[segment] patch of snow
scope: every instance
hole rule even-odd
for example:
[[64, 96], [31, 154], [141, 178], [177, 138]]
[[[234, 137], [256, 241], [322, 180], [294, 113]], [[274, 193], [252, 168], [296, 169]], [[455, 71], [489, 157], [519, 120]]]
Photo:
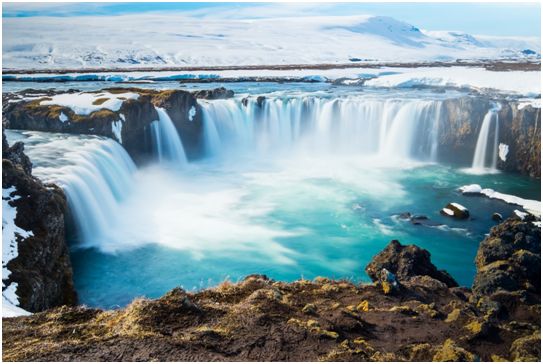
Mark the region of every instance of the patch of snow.
[[516, 205], [520, 206], [527, 211], [535, 216], [541, 217], [541, 201], [525, 199], [512, 195], [504, 194], [493, 190], [488, 188], [483, 189], [480, 185], [476, 184], [471, 185], [463, 186], [458, 189], [464, 194], [481, 194], [487, 196], [488, 198], [501, 200], [507, 203]]
[[481, 186], [477, 184], [473, 184], [469, 185], [466, 185], [459, 188], [459, 191], [463, 193], [464, 194], [480, 194], [482, 190]]
[[541, 108], [541, 99], [539, 98], [537, 99], [519, 99], [518, 102], [519, 102], [517, 106], [518, 110], [521, 110], [528, 106], [530, 106], [534, 108]]
[[421, 68], [401, 69], [397, 69], [398, 73], [387, 75], [382, 75], [376, 78], [366, 81], [365, 85], [369, 86], [384, 87], [402, 87], [406, 88], [423, 86], [438, 87], [473, 88], [480, 89], [488, 89], [504, 91], [525, 95], [539, 95], [541, 88], [540, 75], [540, 71], [517, 71], [499, 72], [491, 71], [478, 67], [454, 67], [446, 68], [438, 67], [434, 68], [428, 67], [419, 67]]
[[[101, 94], [93, 93], [82, 93], [60, 94], [52, 96], [50, 100], [45, 100], [40, 102], [40, 105], [58, 105], [71, 108], [76, 114], [83, 115], [88, 115], [93, 112], [102, 109], [108, 109], [112, 111], [118, 111], [125, 99], [137, 99], [140, 94], [128, 92], [119, 94], [113, 94], [105, 92]], [[98, 105], [93, 104], [98, 100], [102, 102], [102, 98], [108, 99]]]
[[500, 159], [504, 162], [505, 162], [509, 151], [509, 147], [507, 144], [501, 143], [499, 145], [499, 152], [498, 154]]
[[533, 221], [532, 223], [536, 226], [541, 228], [541, 221]]
[[[15, 224], [15, 219], [17, 215], [17, 208], [10, 205], [10, 202], [19, 199], [20, 196], [15, 195], [16, 191], [15, 187], [2, 189], [2, 280], [8, 279], [11, 273], [7, 267], [7, 263], [18, 256], [18, 248], [17, 237], [26, 238], [33, 236], [33, 232], [24, 230], [19, 227]], [[3, 281], [2, 285], [3, 317], [7, 314], [14, 314], [20, 311], [27, 312], [17, 307], [19, 303], [16, 293], [17, 283], [12, 283], [6, 287]]]
[[122, 143], [122, 133], [123, 121], [121, 120], [117, 121], [112, 122], [112, 131], [117, 140], [121, 145]]
[[451, 203], [450, 204], [456, 208], [461, 211], [467, 211], [467, 208], [457, 203], [453, 203], [455, 202]]
[[194, 106], [191, 106], [191, 107], [188, 112], [188, 116], [190, 121], [193, 121], [193, 119], [196, 114], [196, 110]]
[[123, 122], [126, 121], [125, 118], [124, 114], [119, 114], [120, 117]]
[[64, 123], [64, 122], [68, 121], [68, 117], [62, 112], [61, 113], [59, 116], [59, 120]]
[[514, 214], [520, 218], [522, 220], [524, 220], [528, 215], [528, 213], [519, 211], [520, 210], [514, 210]]
[[442, 210], [446, 215], [450, 216], [454, 216], [454, 213], [451, 209], [447, 208], [443, 208]]

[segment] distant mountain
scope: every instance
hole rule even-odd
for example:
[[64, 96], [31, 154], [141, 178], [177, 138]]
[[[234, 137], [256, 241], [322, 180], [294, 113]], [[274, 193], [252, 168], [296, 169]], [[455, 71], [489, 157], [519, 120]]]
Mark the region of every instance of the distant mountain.
[[344, 63], [362, 61], [452, 61], [458, 59], [540, 59], [540, 38], [524, 38], [477, 36], [460, 32], [424, 31], [412, 25], [389, 17], [375, 16], [358, 16], [298, 17], [236, 20], [190, 17], [177, 14], [155, 14], [139, 15], [59, 17], [3, 18], [3, 67], [31, 69], [84, 67], [203, 66], [253, 65], [260, 64]]

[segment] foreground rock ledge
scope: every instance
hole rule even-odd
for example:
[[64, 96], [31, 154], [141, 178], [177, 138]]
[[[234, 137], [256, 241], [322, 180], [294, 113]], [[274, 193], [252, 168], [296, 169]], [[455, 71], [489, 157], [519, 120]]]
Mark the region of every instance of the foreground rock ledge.
[[[386, 269], [386, 280], [376, 275], [374, 284], [358, 285], [348, 282], [318, 278], [313, 281], [302, 280], [290, 283], [276, 282], [260, 275], [251, 275], [238, 284], [224, 283], [217, 287], [196, 293], [187, 293], [178, 287], [157, 300], [137, 300], [123, 310], [105, 311], [80, 307], [63, 307], [25, 317], [3, 319], [3, 360], [74, 361], [128, 361], [149, 360], [172, 361], [244, 360], [335, 361], [442, 361], [507, 360], [540, 361], [540, 285], [528, 284], [541, 267], [523, 266], [540, 256], [540, 228], [531, 222], [508, 219], [492, 231], [482, 244], [477, 259], [476, 291], [457, 287], [446, 272], [438, 271], [429, 260], [429, 253], [422, 249], [393, 242], [368, 265], [368, 269]], [[508, 249], [492, 256], [487, 252], [497, 239], [505, 239]], [[522, 277], [522, 285], [499, 285], [509, 277]], [[382, 258], [390, 253], [393, 263], [384, 268]], [[512, 263], [509, 270], [501, 268], [509, 259]], [[392, 281], [395, 289], [386, 289]], [[494, 258], [501, 262], [496, 269]]]

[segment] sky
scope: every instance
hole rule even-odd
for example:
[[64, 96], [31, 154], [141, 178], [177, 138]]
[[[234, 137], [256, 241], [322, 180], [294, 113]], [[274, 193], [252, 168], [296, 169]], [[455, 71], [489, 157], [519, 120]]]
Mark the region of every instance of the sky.
[[334, 3], [290, 3], [286, 4], [272, 3], [159, 3], [155, 2], [141, 3], [2, 3], [3, 17], [64, 16], [105, 15], [116, 15], [152, 12], [182, 12], [186, 15], [198, 17], [258, 18], [307, 15], [351, 15], [364, 14], [390, 16], [427, 30], [454, 30], [473, 34], [511, 36], [540, 36], [540, 3], [534, 3]]

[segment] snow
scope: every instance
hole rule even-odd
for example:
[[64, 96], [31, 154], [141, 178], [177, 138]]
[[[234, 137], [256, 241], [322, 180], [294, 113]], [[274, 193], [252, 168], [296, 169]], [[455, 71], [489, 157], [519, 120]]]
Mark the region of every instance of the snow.
[[454, 212], [451, 209], [447, 208], [443, 208], [442, 211], [449, 216], [454, 216]]
[[[34, 73], [11, 75], [7, 71], [3, 75], [3, 80], [34, 80], [39, 81], [56, 80], [59, 76], [64, 80], [77, 80], [84, 77], [90, 80], [106, 80], [123, 81], [152, 80], [158, 81], [165, 80], [212, 79], [250, 77], [267, 77], [302, 80], [331, 81], [343, 79], [342, 83], [348, 85], [363, 83], [367, 86], [382, 87], [401, 87], [405, 88], [422, 86], [439, 87], [449, 87], [477, 89], [491, 89], [508, 93], [515, 93], [526, 96], [540, 95], [541, 90], [540, 71], [510, 71], [504, 72], [490, 71], [482, 67], [468, 67], [464, 66], [448, 67], [388, 67], [370, 68], [361, 66], [353, 68], [335, 68], [319, 70], [309, 69], [275, 70], [221, 70], [215, 71], [211, 74], [204, 70], [193, 70], [189, 73], [177, 71], [161, 71], [105, 72], [97, 74], [68, 73], [60, 75], [56, 74]], [[519, 106], [534, 105], [538, 105], [539, 100], [524, 98]], [[84, 104], [93, 104], [88, 101]]]
[[457, 203], [451, 203], [449, 204], [453, 206], [457, 209], [461, 211], [467, 211], [467, 208]]
[[68, 117], [62, 112], [61, 113], [59, 116], [59, 120], [64, 123], [64, 122], [68, 121]]
[[407, 87], [430, 86], [465, 88], [488, 89], [498, 90], [516, 93], [523, 95], [539, 95], [541, 91], [540, 71], [518, 71], [496, 72], [477, 67], [422, 67], [418, 68], [395, 69], [396, 73], [385, 75], [366, 81], [364, 85], [380, 87]]
[[[194, 66], [349, 63], [351, 59], [359, 59], [363, 62], [384, 61], [454, 61], [458, 59], [538, 59], [541, 47], [539, 37], [492, 37], [453, 32], [434, 32], [422, 31], [410, 24], [389, 17], [366, 15], [340, 16], [298, 16], [294, 17], [242, 18], [222, 17], [212, 14], [202, 17], [194, 14], [155, 12], [142, 14], [64, 17], [33, 17], [31, 21], [27, 18], [12, 17], [3, 19], [3, 67], [34, 69], [79, 67], [139, 67], [147, 65], [166, 67], [175, 65]], [[527, 48], [537, 53], [529, 56], [522, 52]]]
[[501, 200], [507, 203], [516, 205], [520, 206], [530, 213], [536, 216], [541, 216], [541, 201], [525, 199], [512, 195], [504, 194], [493, 190], [488, 188], [483, 189], [480, 185], [476, 184], [471, 185], [463, 186], [458, 189], [464, 194], [481, 194], [487, 196], [488, 198]]
[[[15, 187], [2, 189], [2, 280], [8, 279], [11, 273], [7, 267], [8, 262], [17, 257], [18, 253], [17, 237], [24, 238], [33, 236], [32, 231], [27, 231], [22, 229], [15, 224], [15, 219], [17, 215], [17, 209], [9, 204], [9, 202], [17, 200], [19, 196], [14, 195], [16, 191]], [[24, 314], [28, 313], [18, 307], [19, 301], [16, 292], [17, 284], [13, 282], [5, 288], [3, 281], [2, 286], [2, 314], [4, 317]]]
[[196, 114], [196, 110], [194, 106], [191, 106], [190, 110], [189, 108], [188, 116], [190, 121], [193, 121], [193, 119]]
[[528, 213], [522, 212], [518, 210], [514, 210], [514, 214], [520, 218], [522, 220], [524, 220], [528, 215]]
[[[125, 99], [137, 99], [140, 94], [130, 92], [118, 94], [113, 94], [106, 92], [102, 92], [100, 93], [75, 93], [58, 94], [49, 98], [52, 100], [45, 100], [39, 103], [42, 105], [58, 105], [71, 108], [76, 114], [83, 115], [88, 115], [93, 112], [102, 109], [108, 109], [114, 111], [118, 111]], [[101, 103], [99, 101], [104, 98], [108, 99]], [[96, 102], [100, 104], [92, 104]]]
[[519, 99], [518, 102], [519, 102], [517, 107], [519, 111], [520, 110], [521, 110], [528, 106], [530, 106], [534, 108], [541, 108], [541, 99], [539, 98], [535, 99]]
[[499, 150], [498, 154], [501, 161], [505, 162], [509, 151], [509, 147], [507, 144], [501, 143], [499, 145]]
[[112, 122], [112, 131], [118, 142], [122, 144], [122, 133], [123, 121], [121, 120], [117, 121]]

